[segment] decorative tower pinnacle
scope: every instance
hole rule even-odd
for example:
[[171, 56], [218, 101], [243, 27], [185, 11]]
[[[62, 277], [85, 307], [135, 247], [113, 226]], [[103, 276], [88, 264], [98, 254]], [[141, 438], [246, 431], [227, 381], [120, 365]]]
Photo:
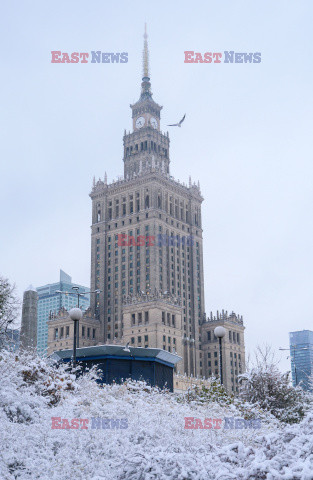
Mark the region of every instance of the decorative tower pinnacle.
[[144, 44], [143, 57], [143, 78], [148, 77], [149, 79], [149, 55], [147, 37], [148, 39], [147, 30], [147, 26], [145, 22]]
[[144, 44], [143, 55], [143, 74], [141, 88], [142, 86], [141, 95], [141, 99], [145, 99], [150, 98], [152, 97], [151, 88], [151, 86], [149, 74], [149, 55], [148, 44], [147, 37], [148, 39], [147, 31], [147, 27], [145, 22]]

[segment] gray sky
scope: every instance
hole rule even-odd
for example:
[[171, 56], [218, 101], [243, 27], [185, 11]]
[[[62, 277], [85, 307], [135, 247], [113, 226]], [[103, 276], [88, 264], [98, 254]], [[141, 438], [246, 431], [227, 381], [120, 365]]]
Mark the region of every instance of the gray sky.
[[[188, 182], [188, 176], [200, 181], [204, 199], [203, 210], [205, 287], [206, 311], [225, 309], [242, 314], [246, 325], [246, 341], [248, 352], [259, 343], [268, 342], [275, 347], [288, 346], [288, 331], [313, 328], [311, 308], [313, 266], [312, 257], [312, 71], [312, 2], [306, 1], [180, 1], [167, 2], [113, 1], [13, 1], [2, 4], [0, 19], [1, 52], [0, 175], [1, 216], [0, 272], [16, 283], [20, 294], [31, 283], [37, 286], [57, 281], [60, 267], [70, 274], [75, 282], [89, 285], [91, 202], [89, 198], [93, 175], [102, 177], [107, 170], [109, 181], [123, 173], [122, 138], [124, 129], [131, 129], [131, 113], [129, 104], [139, 99], [144, 22], [148, 23], [152, 90], [156, 101], [163, 106], [161, 128], [187, 114], [183, 128], [170, 130], [171, 146], [171, 173], [177, 179]], [[239, 52], [262, 52], [262, 62], [258, 64], [184, 64], [184, 50], [223, 52], [230, 49]], [[51, 64], [51, 49], [66, 52], [128, 52], [129, 62], [125, 64]], [[283, 354], [282, 368], [289, 368], [289, 362]]]

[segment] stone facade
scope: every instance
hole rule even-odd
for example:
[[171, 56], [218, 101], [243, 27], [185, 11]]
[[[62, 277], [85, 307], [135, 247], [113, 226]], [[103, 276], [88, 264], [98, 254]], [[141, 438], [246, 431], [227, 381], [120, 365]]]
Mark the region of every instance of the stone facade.
[[[130, 307], [124, 305], [124, 298], [129, 295], [150, 294], [157, 291], [181, 298], [181, 325], [180, 332], [184, 370], [187, 374], [202, 375], [200, 364], [200, 329], [204, 315], [203, 265], [201, 204], [203, 200], [199, 185], [190, 181], [188, 186], [174, 179], [170, 174], [169, 135], [160, 130], [160, 107], [152, 98], [150, 79], [146, 65], [142, 81], [140, 99], [132, 107], [133, 132], [124, 133], [124, 177], [108, 185], [106, 174], [104, 180], [94, 181], [91, 197], [92, 201], [91, 276], [91, 290], [100, 289], [101, 293], [92, 299], [91, 308], [101, 323], [101, 341], [110, 343], [113, 339], [123, 342], [133, 335], [126, 325]], [[155, 325], [161, 325], [157, 335], [150, 334], [148, 346], [155, 347], [163, 339], [162, 326], [159, 322], [163, 311], [163, 302], [156, 302], [153, 315]], [[175, 335], [170, 327], [170, 335], [178, 338], [178, 327], [175, 327]], [[144, 59], [148, 59], [147, 44], [145, 39]]]
[[218, 326], [223, 326], [226, 330], [226, 334], [222, 341], [222, 361], [223, 383], [228, 393], [238, 393], [238, 380], [237, 376], [245, 371], [245, 356], [244, 333], [244, 328], [242, 316], [222, 311], [222, 313], [217, 312], [216, 316], [211, 315], [202, 326], [202, 340], [201, 344], [202, 350], [202, 364], [204, 376], [208, 378], [213, 375], [219, 378], [219, 343], [214, 334], [214, 329]]
[[174, 392], [177, 393], [182, 393], [186, 392], [190, 389], [197, 387], [201, 390], [203, 388], [201, 387], [210, 388], [211, 381], [210, 380], [203, 377], [194, 377], [183, 375], [177, 373], [175, 374], [174, 375]]
[[[169, 294], [165, 295], [160, 293], [149, 295], [142, 295], [125, 299], [123, 307], [123, 341], [135, 347], [150, 347], [163, 349], [183, 357], [182, 342], [182, 311], [180, 299]], [[177, 369], [183, 371], [184, 365], [180, 362]]]
[[[48, 355], [50, 355], [56, 351], [73, 348], [74, 330], [74, 323], [69, 316], [68, 312], [64, 307], [56, 314], [50, 314], [48, 325]], [[84, 312], [82, 320], [79, 323], [79, 343], [76, 347], [92, 346], [100, 343], [100, 322], [92, 313], [90, 308]]]

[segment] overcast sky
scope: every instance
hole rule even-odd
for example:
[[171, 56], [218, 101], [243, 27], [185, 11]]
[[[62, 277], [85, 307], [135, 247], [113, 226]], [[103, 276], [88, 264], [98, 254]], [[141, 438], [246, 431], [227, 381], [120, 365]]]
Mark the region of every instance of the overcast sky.
[[[22, 1], [13, 0], [2, 4], [0, 19], [1, 55], [0, 93], [1, 97], [0, 150], [1, 239], [0, 272], [17, 285], [19, 295], [31, 283], [36, 286], [58, 281], [60, 267], [70, 274], [75, 282], [90, 285], [90, 240], [91, 202], [89, 196], [93, 176], [102, 177], [107, 170], [109, 181], [123, 173], [122, 140], [124, 129], [131, 130], [131, 111], [128, 105], [139, 99], [144, 21], [148, 24], [152, 89], [155, 101], [162, 105], [161, 129], [187, 115], [183, 127], [170, 130], [171, 175], [182, 181], [199, 180], [204, 198], [203, 209], [205, 290], [206, 312], [224, 309], [242, 314], [245, 322], [247, 351], [252, 351], [257, 344], [268, 342], [275, 348], [288, 346], [288, 331], [313, 329], [312, 308], [313, 259], [312, 250], [312, 84], [312, 1], [304, 1], [160, 1]], [[262, 60], [260, 64], [185, 64], [183, 55], [186, 50], [201, 52], [261, 52]], [[51, 50], [66, 52], [128, 52], [128, 64], [51, 64]], [[289, 368], [289, 362], [283, 353], [282, 368]]]

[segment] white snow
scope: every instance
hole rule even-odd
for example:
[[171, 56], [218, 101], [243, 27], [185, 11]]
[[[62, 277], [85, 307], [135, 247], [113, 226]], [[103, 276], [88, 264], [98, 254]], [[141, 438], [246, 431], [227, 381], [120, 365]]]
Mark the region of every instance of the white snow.
[[[171, 479], [190, 480], [231, 479], [242, 480], [263, 479], [274, 480], [313, 480], [313, 412], [309, 412], [300, 424], [284, 426], [271, 416], [262, 414], [262, 429], [226, 430], [184, 429], [185, 417], [206, 418], [243, 417], [243, 412], [251, 410], [251, 406], [244, 406], [239, 410], [237, 405], [222, 406], [216, 403], [204, 404], [178, 399], [177, 395], [158, 391], [141, 383], [100, 387], [88, 375], [77, 380], [61, 369], [57, 372], [43, 360], [28, 358], [18, 359], [11, 353], [0, 352], [0, 479], [80, 480], [156, 480]], [[89, 423], [89, 429], [52, 429], [52, 417], [87, 419], [94, 417], [128, 420], [128, 429], [91, 429]]]

